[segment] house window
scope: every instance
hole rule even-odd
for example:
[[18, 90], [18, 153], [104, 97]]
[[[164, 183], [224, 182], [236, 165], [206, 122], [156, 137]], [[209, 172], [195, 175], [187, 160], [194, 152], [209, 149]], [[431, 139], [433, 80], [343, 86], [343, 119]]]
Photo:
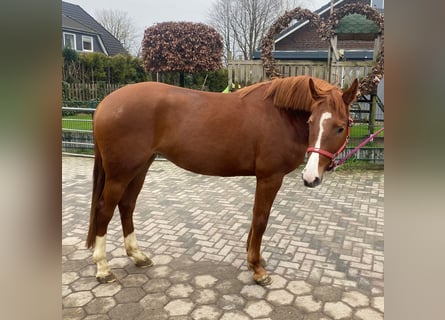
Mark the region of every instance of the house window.
[[371, 0], [371, 7], [375, 9], [383, 9], [384, 7], [384, 0]]
[[82, 50], [85, 51], [93, 51], [93, 38], [90, 36], [82, 36]]
[[75, 35], [71, 33], [65, 33], [64, 31], [63, 35], [64, 47], [71, 49], [76, 50], [76, 48]]

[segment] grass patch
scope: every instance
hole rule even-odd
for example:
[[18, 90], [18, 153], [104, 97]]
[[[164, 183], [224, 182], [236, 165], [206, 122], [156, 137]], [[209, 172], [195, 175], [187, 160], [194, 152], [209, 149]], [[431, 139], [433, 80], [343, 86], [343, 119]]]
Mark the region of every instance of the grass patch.
[[335, 168], [335, 171], [340, 171], [340, 172], [344, 171], [357, 170], [357, 171], [364, 170], [383, 170], [384, 168], [384, 162], [382, 161], [376, 162], [368, 160], [360, 160], [351, 158], [346, 161], [346, 162], [339, 166]]
[[92, 130], [92, 114], [76, 114], [78, 115], [66, 116], [62, 117], [62, 128], [64, 129], [85, 130]]
[[63, 147], [62, 152], [75, 154], [84, 155], [94, 155], [94, 149], [88, 148], [90, 149], [86, 149], [70, 148], [64, 148]]
[[[362, 142], [369, 137], [369, 133], [368, 124], [358, 123], [351, 127], [350, 135], [350, 139], [348, 145], [349, 148], [358, 146]], [[384, 148], [384, 131], [382, 131], [371, 141], [370, 141], [361, 148]], [[374, 132], [376, 132], [384, 126], [381, 124], [377, 124], [374, 128]]]
[[[353, 124], [350, 130], [350, 137], [353, 138], [365, 138], [369, 136], [368, 124], [359, 123]], [[376, 124], [374, 127], [374, 132], [376, 132], [384, 126], [380, 124]], [[383, 138], [384, 138], [384, 131], [383, 131], [376, 137]]]

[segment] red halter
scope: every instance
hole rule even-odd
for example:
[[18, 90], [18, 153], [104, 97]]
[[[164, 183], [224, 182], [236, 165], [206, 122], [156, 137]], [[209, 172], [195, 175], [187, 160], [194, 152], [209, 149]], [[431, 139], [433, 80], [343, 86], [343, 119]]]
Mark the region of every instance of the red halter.
[[353, 123], [353, 119], [349, 117], [349, 121], [347, 129], [347, 135], [345, 140], [341, 147], [339, 148], [337, 152], [333, 153], [330, 152], [320, 148], [310, 147], [308, 147], [307, 152], [308, 153], [315, 152], [320, 154], [331, 159], [331, 163], [330, 164], [326, 170], [329, 171], [336, 167], [335, 158], [345, 149], [350, 137], [350, 127], [351, 127]]

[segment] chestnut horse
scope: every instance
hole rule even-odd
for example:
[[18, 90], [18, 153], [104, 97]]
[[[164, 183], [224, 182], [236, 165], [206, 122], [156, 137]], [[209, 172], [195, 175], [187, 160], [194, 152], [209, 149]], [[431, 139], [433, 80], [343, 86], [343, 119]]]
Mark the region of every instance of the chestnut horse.
[[124, 243], [127, 255], [133, 258], [136, 265], [142, 267], [152, 266], [152, 262], [139, 248], [134, 231], [133, 214], [137, 198], [149, 168], [158, 153], [180, 167], [203, 175], [232, 176], [243, 175], [256, 176], [256, 188], [252, 221], [247, 241], [247, 261], [255, 282], [266, 286], [271, 280], [264, 268], [260, 251], [261, 243], [273, 202], [285, 176], [303, 163], [307, 151], [309, 155], [302, 177], [306, 186], [314, 187], [321, 183], [324, 171], [328, 168], [338, 150], [344, 147], [348, 130], [349, 106], [356, 96], [358, 85], [357, 78], [345, 92], [323, 80], [304, 76], [298, 76], [268, 81], [247, 87], [232, 93], [216, 93], [204, 92], [153, 82], [147, 82], [128, 85], [110, 94], [100, 103], [94, 115], [95, 155], [90, 223], [86, 247], [94, 247], [93, 259], [97, 265], [97, 278], [101, 283], [116, 280], [106, 260], [106, 240], [107, 227], [118, 205], [123, 229]]

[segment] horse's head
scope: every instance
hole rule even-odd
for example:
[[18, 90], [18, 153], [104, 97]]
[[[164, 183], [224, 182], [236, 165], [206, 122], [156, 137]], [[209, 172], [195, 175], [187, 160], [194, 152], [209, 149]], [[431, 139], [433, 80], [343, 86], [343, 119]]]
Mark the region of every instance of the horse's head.
[[324, 172], [331, 166], [335, 158], [345, 147], [348, 133], [349, 119], [349, 105], [353, 102], [356, 97], [358, 88], [358, 82], [357, 78], [348, 89], [344, 91], [333, 89], [327, 91], [323, 91], [317, 88], [311, 78], [309, 82], [310, 89], [314, 103], [312, 107], [312, 112], [308, 121], [309, 129], [309, 139], [308, 143], [309, 147], [307, 151], [309, 155], [307, 163], [303, 171], [302, 176], [305, 186], [314, 187], [320, 184], [322, 180]]

